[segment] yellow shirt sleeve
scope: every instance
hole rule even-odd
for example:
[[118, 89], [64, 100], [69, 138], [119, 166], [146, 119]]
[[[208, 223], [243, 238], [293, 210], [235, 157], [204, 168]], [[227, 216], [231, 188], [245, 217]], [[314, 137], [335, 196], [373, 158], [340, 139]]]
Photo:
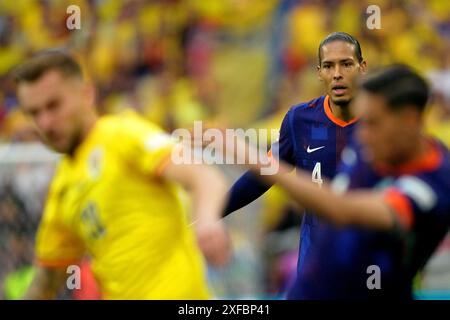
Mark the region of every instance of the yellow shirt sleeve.
[[117, 141], [114, 142], [119, 151], [120, 155], [124, 157], [127, 162], [137, 171], [147, 175], [160, 175], [164, 168], [171, 160], [171, 153], [177, 142], [167, 133], [157, 126], [136, 114], [133, 113], [121, 118], [121, 125], [116, 133]]
[[36, 264], [47, 267], [64, 267], [78, 262], [84, 253], [84, 247], [80, 239], [67, 227], [62, 223], [61, 218], [62, 212], [59, 211], [59, 199], [63, 190], [57, 173], [50, 187], [43, 215], [37, 232], [36, 241]]

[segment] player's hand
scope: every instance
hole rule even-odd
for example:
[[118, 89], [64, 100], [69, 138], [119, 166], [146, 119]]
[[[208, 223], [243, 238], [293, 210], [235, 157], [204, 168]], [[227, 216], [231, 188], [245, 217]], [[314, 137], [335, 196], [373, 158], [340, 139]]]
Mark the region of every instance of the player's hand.
[[250, 143], [247, 143], [244, 137], [237, 136], [230, 136], [225, 135], [224, 144], [224, 149], [226, 154], [230, 156], [234, 159], [234, 163], [243, 165], [248, 168], [258, 170], [263, 167], [270, 165], [270, 160], [266, 153], [266, 150], [259, 150], [258, 147]]
[[200, 128], [196, 128], [192, 127], [188, 129], [188, 130], [190, 134], [191, 140], [190, 139], [191, 146], [194, 146], [198, 148], [201, 147], [202, 149], [210, 145], [214, 142], [205, 138], [205, 134], [210, 130], [219, 131], [223, 134], [223, 137], [225, 137], [226, 128], [227, 126], [223, 124], [219, 125], [208, 124], [202, 123], [202, 127]]
[[197, 221], [194, 225], [198, 244], [206, 259], [212, 266], [219, 267], [227, 266], [231, 258], [231, 243], [222, 221], [218, 220], [206, 220], [204, 221]]

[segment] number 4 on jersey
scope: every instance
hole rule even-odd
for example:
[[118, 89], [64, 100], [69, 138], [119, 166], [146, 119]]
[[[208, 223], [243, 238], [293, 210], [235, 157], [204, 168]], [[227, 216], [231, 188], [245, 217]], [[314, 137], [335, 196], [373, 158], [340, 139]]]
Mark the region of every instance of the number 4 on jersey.
[[323, 183], [323, 181], [321, 177], [321, 163], [319, 162], [317, 162], [314, 167], [313, 171], [312, 172], [312, 182], [316, 183], [321, 187]]

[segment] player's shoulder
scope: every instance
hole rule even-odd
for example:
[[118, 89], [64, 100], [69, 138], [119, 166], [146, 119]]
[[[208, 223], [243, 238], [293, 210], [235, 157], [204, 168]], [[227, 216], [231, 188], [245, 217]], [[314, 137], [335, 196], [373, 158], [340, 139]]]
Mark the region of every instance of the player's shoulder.
[[301, 113], [310, 112], [314, 110], [316, 110], [322, 106], [323, 106], [323, 102], [325, 98], [325, 96], [321, 96], [306, 102], [302, 102], [292, 106], [289, 110], [289, 112], [294, 113]]
[[322, 108], [325, 96], [321, 96], [309, 101], [296, 104], [291, 107], [286, 114], [286, 118], [289, 118], [296, 121], [293, 122], [298, 123], [304, 120], [320, 120]]
[[450, 199], [448, 196], [450, 193], [450, 152], [448, 148], [440, 141], [436, 139], [436, 143], [441, 154], [441, 160], [439, 165], [435, 170], [433, 175], [434, 179], [432, 179], [434, 186], [437, 190], [437, 194], [442, 198], [446, 200], [443, 201], [447, 204], [446, 208], [447, 214], [450, 214], [448, 210], [450, 207]]
[[[422, 164], [422, 170], [418, 170], [417, 174], [425, 176], [440, 176], [444, 175], [449, 176], [450, 174], [450, 152], [448, 148], [439, 140], [435, 138], [429, 138], [429, 142], [431, 143], [432, 147], [431, 151], [428, 152]], [[449, 185], [450, 187], [450, 180]]]
[[163, 130], [158, 126], [152, 122], [147, 120], [143, 116], [132, 110], [128, 109], [116, 114], [106, 115], [102, 116], [98, 121], [99, 131], [101, 132], [101, 136], [110, 138], [115, 137], [118, 139], [125, 136], [139, 134], [159, 133]]
[[[433, 142], [438, 152], [437, 152], [439, 160], [438, 165], [436, 165], [434, 170], [431, 171], [431, 173], [440, 177], [449, 177], [450, 175], [450, 152], [448, 148], [440, 141], [434, 138]], [[450, 189], [450, 179], [445, 179], [447, 185]]]
[[442, 156], [442, 165], [445, 167], [450, 167], [450, 150], [441, 140], [435, 139], [434, 140], [437, 146], [441, 152]]
[[157, 152], [173, 147], [176, 141], [172, 136], [157, 125], [147, 119], [136, 112], [131, 110], [127, 110], [118, 114], [104, 116], [100, 119], [99, 127], [96, 136], [96, 140], [114, 153], [121, 155], [125, 155], [125, 157], [130, 157], [138, 151], [143, 152]]
[[450, 192], [450, 182], [448, 178], [450, 175], [450, 155], [449, 151], [443, 144], [436, 140], [433, 140], [434, 146], [434, 150], [429, 152], [426, 157], [426, 161], [421, 163], [421, 169], [413, 173], [404, 174], [399, 176], [396, 183], [397, 187], [405, 194], [409, 196], [422, 211], [427, 211], [434, 210], [438, 212], [444, 212], [450, 220], [450, 199], [448, 195]]

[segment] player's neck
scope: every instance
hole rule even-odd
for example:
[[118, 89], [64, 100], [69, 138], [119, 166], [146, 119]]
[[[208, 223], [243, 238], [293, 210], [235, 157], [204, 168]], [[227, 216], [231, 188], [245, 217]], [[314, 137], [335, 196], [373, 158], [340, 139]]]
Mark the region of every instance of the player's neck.
[[416, 144], [414, 145], [418, 146], [411, 152], [411, 157], [412, 161], [419, 159], [423, 157], [430, 151], [432, 147], [431, 148], [430, 140], [423, 136], [421, 136], [416, 140], [418, 140]]
[[97, 114], [94, 112], [88, 114], [86, 117], [84, 129], [82, 133], [82, 139], [85, 140], [89, 134], [93, 129], [94, 128], [98, 118]]
[[354, 119], [354, 115], [351, 113], [349, 105], [350, 105], [350, 102], [345, 104], [339, 105], [337, 105], [330, 100], [330, 107], [332, 112], [335, 117], [346, 122], [348, 122]]
[[97, 121], [98, 117], [95, 112], [89, 112], [89, 113], [85, 115], [84, 122], [84, 124], [79, 135], [78, 136], [77, 140], [67, 154], [72, 158], [74, 157], [76, 153], [79, 148], [88, 137], [91, 132], [94, 128]]
[[405, 165], [406, 164], [408, 164], [416, 162], [426, 156], [427, 153], [430, 152], [431, 146], [429, 139], [426, 138], [422, 136], [421, 136], [419, 137], [418, 137], [415, 143], [410, 143], [414, 147], [409, 150], [409, 152], [404, 152], [403, 157], [400, 158], [395, 162], [390, 165], [393, 167], [401, 167]]

